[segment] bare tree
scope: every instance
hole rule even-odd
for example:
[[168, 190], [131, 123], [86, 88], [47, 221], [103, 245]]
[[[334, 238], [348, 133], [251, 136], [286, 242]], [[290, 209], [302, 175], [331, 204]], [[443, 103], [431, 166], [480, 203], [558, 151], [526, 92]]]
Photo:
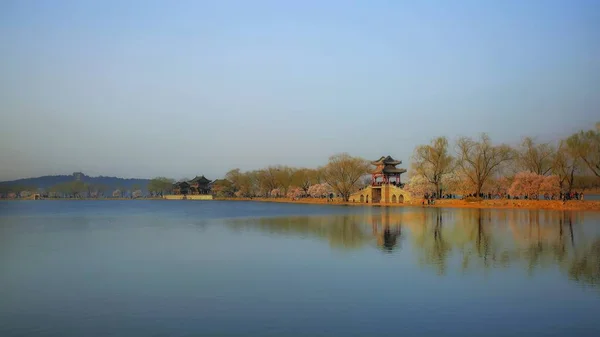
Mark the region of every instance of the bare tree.
[[518, 152], [518, 162], [520, 167], [525, 171], [530, 171], [539, 175], [546, 175], [552, 171], [553, 165], [553, 161], [556, 150], [550, 143], [540, 143], [536, 144], [534, 139], [530, 137], [527, 137], [523, 139]]
[[369, 172], [370, 165], [369, 162], [361, 158], [353, 157], [346, 153], [342, 153], [331, 156], [327, 165], [323, 169], [323, 178], [333, 189], [337, 193], [343, 197], [344, 201], [348, 201], [351, 193], [358, 189], [359, 181], [361, 177]]
[[485, 133], [481, 135], [479, 140], [474, 140], [467, 137], [461, 137], [457, 142], [457, 165], [465, 176], [472, 182], [475, 187], [475, 191], [478, 196], [481, 192], [484, 185], [501, 167], [501, 165], [514, 159], [514, 150], [506, 145], [500, 145], [494, 146], [491, 141], [490, 137]]
[[256, 174], [258, 188], [262, 191], [262, 194], [268, 195], [273, 190], [279, 187], [278, 182], [278, 171], [277, 173], [278, 168], [273, 166], [268, 167], [257, 171]]
[[274, 174], [277, 187], [280, 189], [283, 195], [286, 195], [293, 182], [293, 178], [295, 170], [287, 166], [276, 166]]
[[441, 183], [444, 176], [445, 175], [452, 171], [454, 164], [454, 158], [448, 154], [448, 141], [446, 137], [439, 137], [434, 139], [433, 139], [429, 145], [421, 145], [416, 147], [413, 157], [413, 168], [417, 174], [422, 176], [434, 186], [437, 193], [441, 193]]
[[597, 177], [600, 177], [600, 122], [596, 124], [596, 130], [581, 131], [571, 136], [566, 140], [566, 144], [572, 153], [576, 154]]
[[560, 186], [561, 190], [570, 193], [575, 183], [575, 174], [579, 172], [581, 168], [581, 164], [579, 156], [575, 149], [567, 145], [567, 141], [561, 141], [558, 149], [554, 157], [553, 164], [553, 173], [559, 177]]

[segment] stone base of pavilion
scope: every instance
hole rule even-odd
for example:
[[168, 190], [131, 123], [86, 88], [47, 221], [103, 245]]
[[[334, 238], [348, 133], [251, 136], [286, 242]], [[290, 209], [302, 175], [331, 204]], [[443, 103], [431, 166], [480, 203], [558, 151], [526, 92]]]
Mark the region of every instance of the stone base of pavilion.
[[197, 194], [199, 195], [182, 195], [180, 194], [176, 195], [172, 194], [174, 195], [165, 195], [164, 194], [163, 199], [172, 200], [213, 200], [213, 196], [211, 195]]
[[409, 192], [406, 191], [399, 187], [389, 184], [382, 184], [378, 185], [374, 185], [368, 186], [361, 190], [352, 194], [349, 199], [349, 202], [353, 203], [372, 204], [399, 204], [411, 202], [412, 198]]

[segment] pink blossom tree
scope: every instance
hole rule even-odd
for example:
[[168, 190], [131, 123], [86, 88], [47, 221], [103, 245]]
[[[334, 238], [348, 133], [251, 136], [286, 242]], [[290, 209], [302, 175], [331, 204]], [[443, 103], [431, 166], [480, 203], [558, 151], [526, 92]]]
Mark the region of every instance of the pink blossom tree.
[[287, 194], [287, 197], [291, 199], [296, 199], [300, 198], [304, 196], [304, 190], [294, 187], [289, 190]]
[[545, 176], [542, 181], [540, 185], [540, 191], [538, 191], [542, 194], [554, 195], [558, 195], [560, 192], [560, 180], [558, 176], [556, 175], [551, 175], [549, 176]]
[[512, 184], [508, 191], [509, 194], [515, 196], [526, 196], [529, 198], [537, 198], [540, 193], [540, 187], [545, 177], [532, 172], [526, 171], [524, 172], [520, 172], [516, 174]]
[[283, 195], [280, 189], [278, 188], [276, 188], [271, 190], [269, 195], [272, 197], [279, 197], [283, 196]]
[[309, 195], [314, 198], [320, 198], [325, 196], [332, 192], [332, 189], [328, 184], [324, 183], [322, 184], [316, 184], [309, 187], [308, 192]]

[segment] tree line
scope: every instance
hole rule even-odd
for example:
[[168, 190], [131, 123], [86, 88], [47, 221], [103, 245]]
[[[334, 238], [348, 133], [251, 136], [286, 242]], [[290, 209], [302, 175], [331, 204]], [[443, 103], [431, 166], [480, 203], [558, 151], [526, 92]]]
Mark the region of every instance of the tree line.
[[437, 137], [428, 144], [417, 146], [414, 152], [409, 181], [407, 188], [416, 194], [425, 194], [432, 193], [439, 196], [448, 193], [482, 196], [486, 194], [499, 195], [514, 195], [537, 198], [541, 194], [569, 194], [573, 191], [600, 187], [600, 123], [596, 123], [595, 128], [590, 130], [583, 130], [555, 143], [551, 142], [539, 142], [530, 137], [525, 137], [517, 147], [512, 147], [506, 144], [494, 144], [486, 133], [476, 138], [466, 137], [458, 138], [453, 149], [446, 137]]
[[141, 197], [145, 194], [141, 190], [145, 187], [140, 184], [134, 184], [129, 188], [122, 186], [110, 186], [103, 184], [94, 183], [77, 180], [72, 180], [59, 183], [46, 188], [41, 188], [34, 186], [23, 185], [19, 184], [13, 185], [0, 186], [0, 196], [20, 198], [27, 198], [34, 194], [39, 194], [47, 198], [86, 198], [123, 197], [131, 197], [136, 198]]
[[296, 168], [280, 165], [271, 166], [261, 169], [243, 172], [239, 169], [233, 169], [226, 174], [224, 179], [217, 180], [213, 184], [213, 193], [218, 197], [283, 197], [298, 198], [310, 196], [315, 197], [326, 197], [336, 195], [348, 200], [349, 196], [365, 184], [364, 176], [369, 172], [370, 166], [368, 161], [358, 157], [354, 157], [345, 152], [330, 157], [326, 165], [316, 168]]
[[[475, 137], [459, 137], [452, 146], [446, 137], [437, 137], [428, 144], [419, 145], [415, 148], [409, 173], [409, 180], [405, 188], [415, 195], [431, 194], [441, 196], [445, 194], [476, 195], [490, 194], [503, 196], [508, 194], [533, 197], [543, 194], [569, 193], [576, 189], [600, 188], [600, 122], [593, 129], [580, 131], [558, 142], [539, 142], [531, 137], [525, 137], [518, 146], [512, 147], [506, 144], [494, 144], [489, 136], [485, 133]], [[237, 197], [241, 198], [264, 197], [287, 197], [292, 198], [337, 196], [347, 201], [352, 193], [369, 184], [372, 166], [367, 160], [344, 153], [332, 155], [324, 166], [313, 168], [297, 168], [281, 165], [273, 165], [258, 170], [242, 171], [238, 168], [228, 171], [224, 178], [215, 180], [212, 184], [212, 193], [217, 197]], [[55, 185], [45, 191], [50, 194], [65, 197], [142, 196], [144, 188], [149, 195], [159, 197], [172, 192], [175, 180], [165, 177], [156, 177], [148, 182], [146, 186], [137, 185], [130, 188], [92, 184], [80, 181], [71, 181]], [[0, 193], [34, 191], [21, 186], [1, 187]]]

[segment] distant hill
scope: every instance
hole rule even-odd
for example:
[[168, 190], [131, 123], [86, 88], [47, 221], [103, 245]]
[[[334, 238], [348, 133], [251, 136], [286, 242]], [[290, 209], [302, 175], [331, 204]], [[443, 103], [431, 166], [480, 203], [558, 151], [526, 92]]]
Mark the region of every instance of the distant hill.
[[53, 186], [63, 183], [79, 180], [89, 184], [106, 186], [110, 189], [122, 188], [126, 190], [131, 190], [135, 186], [141, 188], [145, 193], [150, 179], [129, 179], [114, 177], [104, 177], [106, 176], [91, 177], [79, 172], [77, 172], [70, 175], [65, 175], [45, 176], [33, 178], [17, 179], [19, 180], [0, 182], [0, 187], [7, 188], [18, 188], [25, 189], [40, 188], [46, 190]]

